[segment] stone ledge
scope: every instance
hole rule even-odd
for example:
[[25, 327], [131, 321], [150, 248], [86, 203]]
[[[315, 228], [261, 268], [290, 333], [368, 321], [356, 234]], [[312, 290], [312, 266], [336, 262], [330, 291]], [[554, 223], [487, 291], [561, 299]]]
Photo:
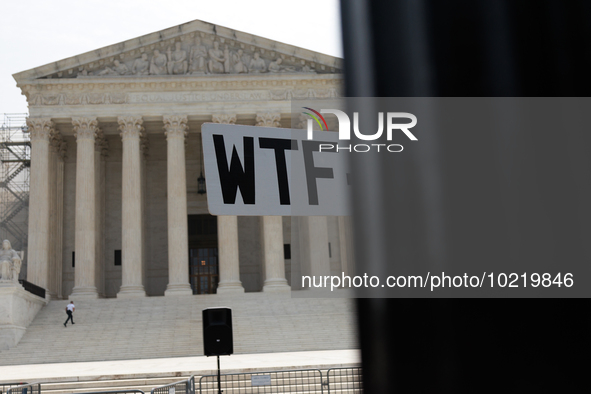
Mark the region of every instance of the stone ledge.
[[0, 288], [0, 350], [5, 350], [9, 349], [17, 344], [25, 333], [26, 329], [33, 320], [39, 311], [48, 303], [47, 299], [43, 299], [24, 290], [20, 284], [15, 284], [7, 285], [3, 284]]
[[9, 286], [5, 285], [0, 286], [0, 296], [17, 293], [25, 300], [33, 302], [40, 301], [47, 305], [48, 300], [42, 298], [31, 293], [27, 291], [19, 284]]

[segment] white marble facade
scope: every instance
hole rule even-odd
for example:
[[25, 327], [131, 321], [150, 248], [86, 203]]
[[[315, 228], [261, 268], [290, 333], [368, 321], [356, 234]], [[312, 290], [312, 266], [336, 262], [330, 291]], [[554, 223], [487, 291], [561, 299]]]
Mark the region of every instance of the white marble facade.
[[[13, 75], [29, 103], [30, 117], [28, 123], [32, 145], [29, 245], [27, 256], [27, 280], [45, 288], [51, 298], [135, 297], [183, 294], [190, 294], [188, 271], [187, 215], [207, 214], [207, 194], [197, 194], [197, 181], [200, 171], [200, 129], [204, 122], [230, 123], [274, 127], [291, 127], [291, 98], [327, 98], [340, 96], [342, 89], [341, 60], [336, 58], [198, 21], [184, 24]], [[220, 280], [219, 292], [266, 291], [289, 290], [290, 261], [283, 258], [283, 244], [291, 243], [291, 219], [275, 217], [218, 217], [218, 240]], [[341, 272], [342, 220], [335, 218], [321, 218], [318, 226], [309, 224], [305, 233], [332, 244], [331, 257], [323, 247], [320, 257], [313, 247], [306, 248], [309, 259], [319, 259], [327, 271]], [[122, 266], [114, 266], [115, 250], [122, 250]], [[75, 268], [71, 263], [75, 250]]]

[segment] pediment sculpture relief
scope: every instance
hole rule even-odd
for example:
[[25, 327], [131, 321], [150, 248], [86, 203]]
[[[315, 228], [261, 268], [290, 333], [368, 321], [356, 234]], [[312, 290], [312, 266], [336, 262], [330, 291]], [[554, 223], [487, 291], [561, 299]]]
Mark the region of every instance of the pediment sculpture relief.
[[224, 74], [297, 72], [315, 73], [315, 69], [304, 61], [299, 67], [295, 65], [285, 65], [282, 56], [277, 56], [273, 59], [264, 59], [259, 51], [254, 51], [252, 55], [246, 54], [243, 49], [231, 50], [227, 44], [222, 48], [219, 41], [214, 41], [209, 49], [203, 44], [198, 36], [191, 45], [185, 51], [180, 41], [175, 42], [174, 48], [168, 47], [165, 54], [158, 49], [154, 49], [150, 61], [145, 53], [131, 62], [131, 68], [115, 58], [112, 64], [95, 73], [87, 73], [86, 75], [108, 76], [131, 75], [191, 75]]
[[47, 78], [69, 78], [93, 76], [103, 77], [163, 75], [201, 75], [261, 73], [317, 73], [340, 72], [340, 70], [309, 61], [263, 49], [234, 42], [230, 43], [224, 39], [204, 40], [198, 36], [192, 39], [170, 42], [166, 44], [153, 45], [113, 57], [88, 64], [66, 72], [59, 72]]

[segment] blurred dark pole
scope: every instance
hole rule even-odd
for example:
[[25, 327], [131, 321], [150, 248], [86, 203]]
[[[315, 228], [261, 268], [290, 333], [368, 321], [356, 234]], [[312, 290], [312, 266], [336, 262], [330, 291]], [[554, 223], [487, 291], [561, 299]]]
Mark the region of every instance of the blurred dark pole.
[[[586, 97], [591, 95], [591, 1], [580, 0], [341, 0], [345, 65], [346, 95], [352, 97]], [[495, 389], [511, 392], [531, 392], [540, 386], [545, 393], [550, 382], [563, 382], [562, 390], [569, 391], [578, 376], [576, 354], [589, 352], [591, 326], [588, 300], [510, 300], [360, 299], [357, 304], [365, 393], [448, 392], [480, 392]], [[523, 135], [503, 135], [502, 130], [496, 138], [496, 171], [509, 173], [510, 181], [521, 181], [511, 171], [518, 167], [526, 177], [549, 173], [548, 181], [535, 184], [545, 193], [541, 201], [549, 207], [563, 206], [560, 212], [550, 208], [545, 215], [560, 228], [582, 212], [589, 214], [584, 201], [591, 201], [588, 189], [580, 189], [570, 180], [560, 176], [561, 170], [580, 178], [589, 174], [590, 138], [576, 144], [557, 143], [558, 136], [540, 136], [535, 148], [551, 150], [563, 160], [565, 168], [553, 168], [537, 151], [538, 167], [531, 173], [519, 163], [532, 159], [531, 152], [520, 151]], [[583, 253], [584, 241], [579, 241], [580, 250], [569, 250], [563, 245], [571, 245], [570, 235], [584, 236], [583, 229], [550, 237], [536, 228], [535, 209], [507, 200], [504, 211], [483, 213], [492, 225], [503, 220], [510, 229], [507, 234], [490, 233], [489, 240], [507, 244], [507, 250], [554, 244], [558, 254]], [[401, 245], [386, 237], [391, 224], [377, 220], [380, 201], [361, 202], [354, 195], [356, 236], [357, 258], [377, 264], [388, 264], [389, 248], [417, 248], [422, 242]], [[449, 258], [489, 254], [476, 230], [465, 235], [463, 251], [448, 250]], [[352, 169], [357, 190], [377, 188], [380, 176], [370, 177], [367, 170], [376, 168], [378, 163], [357, 163], [362, 167]], [[445, 158], [457, 154], [471, 160], [470, 165], [488, 164], [480, 162], [476, 152], [454, 152], [454, 145], [449, 143], [431, 152]], [[421, 190], [402, 190], [398, 202], [406, 200], [410, 205], [422, 199]], [[445, 240], [452, 240], [458, 227], [446, 226]], [[468, 217], [462, 225], [486, 229]], [[452, 165], [443, 165], [436, 176], [446, 176]], [[512, 230], [524, 237], [511, 246]], [[440, 190], [434, 198], [444, 200], [446, 191]], [[566, 167], [578, 162], [574, 173]], [[404, 215], [397, 226], [406, 226]], [[576, 194], [579, 201], [568, 199]]]

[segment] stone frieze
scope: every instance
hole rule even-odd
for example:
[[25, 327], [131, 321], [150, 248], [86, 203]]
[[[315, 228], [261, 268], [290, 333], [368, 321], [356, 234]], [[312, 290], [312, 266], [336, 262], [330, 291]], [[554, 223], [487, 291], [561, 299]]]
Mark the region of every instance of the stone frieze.
[[121, 93], [66, 93], [50, 94], [34, 93], [28, 95], [29, 106], [58, 106], [65, 105], [69, 106], [84, 105], [123, 104], [164, 103], [191, 103], [237, 101], [276, 101], [289, 100], [293, 98], [298, 99], [328, 98], [341, 97], [340, 90], [336, 88], [316, 89], [280, 89], [249, 91], [176, 92], [153, 92], [143, 93], [139, 92]]

